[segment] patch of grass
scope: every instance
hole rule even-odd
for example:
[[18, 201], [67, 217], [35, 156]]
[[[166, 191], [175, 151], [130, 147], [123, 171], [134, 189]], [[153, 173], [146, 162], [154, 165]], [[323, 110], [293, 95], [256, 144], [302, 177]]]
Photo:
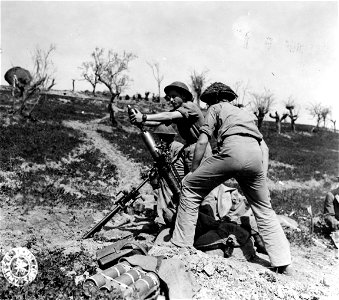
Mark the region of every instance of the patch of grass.
[[86, 252], [80, 252], [66, 255], [62, 253], [63, 249], [57, 249], [55, 250], [45, 250], [34, 254], [38, 263], [38, 274], [34, 281], [28, 285], [20, 287], [16, 287], [12, 285], [5, 279], [1, 271], [0, 274], [0, 299], [5, 300], [14, 300], [18, 299], [33, 300], [58, 299], [90, 299], [84, 295], [82, 284], [75, 285], [75, 277], [82, 275], [86, 272], [90, 276], [94, 274], [96, 269], [91, 255]]
[[323, 211], [324, 192], [316, 188], [311, 189], [295, 188], [290, 189], [278, 190], [272, 190], [270, 194], [273, 207], [278, 214], [289, 214], [293, 211], [295, 212], [295, 216], [303, 216], [307, 215], [306, 207], [311, 204], [314, 215], [322, 213]]
[[266, 132], [264, 138], [270, 150], [270, 159], [293, 166], [293, 169], [274, 168], [269, 174], [272, 180], [292, 180], [301, 181], [310, 180], [314, 175], [316, 170], [323, 174], [327, 174], [331, 176], [335, 176], [339, 173], [338, 164], [339, 135], [332, 132], [324, 132], [320, 134], [312, 135], [306, 135], [302, 133], [288, 133], [288, 135], [279, 135], [271, 130]]
[[152, 157], [143, 141], [140, 133], [129, 133], [122, 130], [118, 132], [115, 131], [111, 133], [104, 132], [100, 132], [101, 135], [111, 143], [115, 145], [119, 151], [120, 151], [126, 156], [133, 159], [136, 162], [144, 164], [146, 166], [153, 166], [153, 161]]
[[116, 166], [111, 164], [103, 158], [99, 150], [89, 150], [78, 154], [74, 153], [69, 160], [63, 160], [56, 165], [52, 163], [41, 169], [34, 170], [34, 165], [32, 165], [32, 169], [27, 171], [20, 168], [14, 169], [17, 177], [18, 185], [2, 185], [1, 192], [5, 195], [9, 196], [15, 204], [31, 208], [37, 205], [44, 206], [54, 206], [58, 204], [64, 204], [70, 207], [74, 207], [85, 206], [100, 209], [110, 208], [112, 204], [111, 200], [110, 189], [118, 184], [115, 179], [117, 175]]
[[5, 127], [0, 127], [0, 164], [2, 170], [8, 170], [20, 162], [19, 157], [29, 162], [40, 163], [44, 163], [47, 159], [56, 161], [67, 155], [73, 149], [79, 145], [80, 141], [80, 134], [76, 131], [70, 128], [66, 128], [59, 124], [51, 124], [27, 124], [24, 126], [16, 125]]
[[312, 235], [304, 231], [285, 231], [286, 236], [289, 241], [291, 244], [299, 246], [302, 245], [305, 247], [310, 247], [314, 245], [314, 243], [312, 240]]
[[99, 118], [104, 117], [107, 112], [107, 103], [101, 103], [95, 104], [90, 100], [79, 100], [67, 102], [63, 102], [54, 97], [48, 96], [49, 97], [42, 96], [42, 98], [33, 113], [33, 114], [38, 120], [60, 122], [66, 120], [73, 120], [86, 121]]

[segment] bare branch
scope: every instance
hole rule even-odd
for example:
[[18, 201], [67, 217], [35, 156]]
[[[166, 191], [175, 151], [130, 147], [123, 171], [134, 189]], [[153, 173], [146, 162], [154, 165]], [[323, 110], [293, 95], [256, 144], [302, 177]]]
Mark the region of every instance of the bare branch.
[[260, 129], [262, 125], [265, 115], [268, 113], [274, 102], [274, 97], [273, 93], [269, 90], [265, 88], [265, 92], [261, 94], [255, 93], [251, 93], [254, 99], [253, 99], [251, 104], [252, 104], [253, 111], [256, 116], [258, 120], [258, 128]]
[[190, 75], [191, 83], [191, 87], [196, 96], [196, 100], [199, 107], [200, 105], [200, 99], [202, 92], [207, 80], [207, 76], [208, 70], [203, 71], [200, 73], [199, 73], [194, 70], [192, 74]]
[[[32, 54], [33, 64], [33, 82], [41, 82], [40, 84], [42, 89], [49, 89], [55, 85], [55, 81], [54, 74], [56, 70], [51, 59], [52, 52], [56, 50], [56, 46], [52, 43], [49, 48], [45, 52], [38, 46], [37, 46], [33, 55]], [[44, 81], [40, 80], [44, 77]]]
[[158, 90], [159, 96], [159, 101], [160, 99], [160, 94], [161, 96], [160, 90], [161, 92], [160, 86], [161, 88], [161, 82], [163, 81], [164, 77], [165, 76], [160, 73], [160, 64], [157, 62], [146, 62], [152, 70], [153, 77], [154, 77], [157, 83]]
[[105, 51], [102, 47], [101, 49], [97, 47], [91, 55], [94, 61], [93, 70], [96, 77], [98, 81], [104, 84], [109, 90], [111, 94], [111, 98], [114, 99], [116, 95], [121, 93], [128, 85], [128, 83], [132, 80], [126, 73], [128, 70], [129, 64], [132, 60], [136, 58], [136, 55], [125, 51], [121, 54], [117, 53], [110, 49], [105, 56]]

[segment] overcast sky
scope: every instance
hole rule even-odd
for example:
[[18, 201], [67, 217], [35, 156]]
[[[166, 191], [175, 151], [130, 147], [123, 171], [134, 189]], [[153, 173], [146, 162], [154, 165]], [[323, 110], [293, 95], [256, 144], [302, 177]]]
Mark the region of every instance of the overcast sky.
[[[319, 102], [332, 107], [335, 119], [339, 120], [338, 73], [338, 5], [337, 1], [301, 2], [288, 1], [246, 2], [209, 1], [193, 2], [149, 2], [81, 1], [69, 2], [1, 1], [1, 84], [5, 84], [3, 77], [6, 70], [13, 66], [20, 66], [32, 70], [32, 54], [36, 46], [46, 50], [51, 43], [57, 46], [52, 58], [56, 68], [56, 89], [72, 89], [72, 79], [80, 79], [79, 65], [90, 59], [91, 52], [97, 47], [114, 50], [120, 52], [124, 50], [135, 53], [138, 58], [131, 62], [129, 75], [134, 79], [126, 93], [131, 94], [157, 91], [156, 82], [146, 61], [158, 61], [164, 77], [162, 88], [173, 81], [180, 80], [188, 84], [190, 75], [194, 70], [198, 72], [208, 70], [209, 83], [220, 81], [234, 88], [237, 81], [248, 84], [251, 91], [261, 93], [265, 88], [270, 90], [275, 94], [276, 104], [272, 111], [283, 112], [283, 103], [291, 95], [301, 107], [311, 103]], [[308, 123], [312, 121], [305, 110], [301, 109], [299, 122]], [[77, 81], [76, 90], [91, 90], [91, 86], [85, 82]]]

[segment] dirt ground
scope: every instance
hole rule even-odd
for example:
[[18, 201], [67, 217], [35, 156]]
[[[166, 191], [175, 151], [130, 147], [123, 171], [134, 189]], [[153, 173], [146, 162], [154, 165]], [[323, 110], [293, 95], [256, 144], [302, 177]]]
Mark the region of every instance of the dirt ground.
[[[208, 256], [200, 251], [191, 252], [179, 251], [169, 256], [179, 258], [184, 262], [186, 269], [192, 273], [199, 287], [193, 299], [339, 299], [339, 260], [335, 258], [335, 251], [330, 245], [320, 241], [315, 245], [308, 248], [293, 245], [291, 250], [293, 258], [294, 276], [290, 277], [273, 273], [268, 268], [262, 264], [247, 262], [240, 252], [236, 248], [232, 257], [226, 258], [215, 256]], [[30, 210], [26, 208], [10, 205], [11, 199], [3, 199], [0, 214], [0, 228], [1, 232], [0, 251], [5, 252], [12, 248], [33, 243], [33, 250], [42, 247], [51, 249], [62, 246], [67, 254], [87, 250], [92, 254], [95, 261], [95, 251], [121, 238], [133, 236], [140, 241], [151, 244], [155, 239], [154, 235], [142, 232], [142, 228], [148, 222], [144, 218], [125, 214], [119, 215], [102, 230], [100, 238], [81, 240], [82, 235], [108, 212], [85, 208], [69, 209], [61, 206], [47, 207], [36, 207]], [[98, 131], [103, 130], [109, 131], [113, 129], [99, 124], [99, 119], [86, 123], [75, 121], [69, 121], [64, 124], [84, 133], [88, 142], [98, 149], [111, 161], [117, 166], [118, 174], [118, 184], [115, 190], [128, 189], [140, 182], [141, 166], [127, 159], [111, 144], [101, 137]], [[146, 207], [150, 208], [154, 206], [151, 187], [147, 185], [140, 191], [144, 197]], [[161, 253], [161, 247], [154, 247], [153, 253]], [[260, 254], [261, 259], [268, 261], [268, 257]]]

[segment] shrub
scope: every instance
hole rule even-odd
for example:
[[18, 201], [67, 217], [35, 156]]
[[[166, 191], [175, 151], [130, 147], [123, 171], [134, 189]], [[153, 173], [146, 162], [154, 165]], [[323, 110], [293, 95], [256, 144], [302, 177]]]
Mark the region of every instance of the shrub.
[[38, 274], [34, 281], [28, 285], [20, 287], [16, 287], [12, 285], [5, 279], [1, 271], [0, 274], [0, 299], [5, 300], [17, 300], [21, 299], [32, 300], [55, 299], [89, 299], [84, 294], [82, 284], [75, 285], [75, 277], [82, 275], [87, 271], [90, 277], [95, 273], [95, 265], [93, 262], [92, 256], [86, 252], [80, 252], [66, 255], [62, 253], [63, 249], [56, 249], [54, 250], [44, 250], [34, 254], [38, 263]]

